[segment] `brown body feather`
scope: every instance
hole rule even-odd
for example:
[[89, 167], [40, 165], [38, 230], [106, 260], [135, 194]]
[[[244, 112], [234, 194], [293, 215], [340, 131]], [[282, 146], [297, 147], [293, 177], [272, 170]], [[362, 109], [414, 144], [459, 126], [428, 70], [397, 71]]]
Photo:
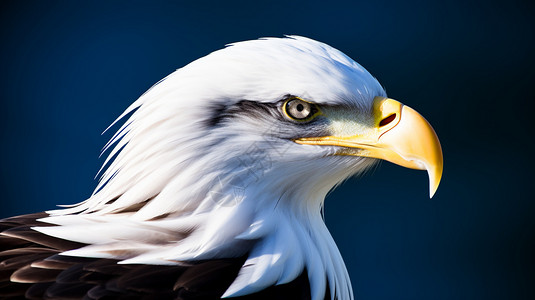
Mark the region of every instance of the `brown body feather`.
[[[185, 299], [219, 299], [236, 277], [247, 257], [201, 261], [181, 266], [141, 265], [117, 264], [118, 260], [63, 256], [59, 254], [64, 251], [81, 247], [83, 244], [47, 236], [31, 229], [32, 226], [54, 226], [49, 224], [42, 223], [36, 220], [48, 216], [45, 212], [0, 220], [0, 299]], [[232, 299], [310, 299], [310, 288], [306, 271], [290, 283], [271, 287], [261, 292]], [[330, 299], [328, 288], [325, 299]]]

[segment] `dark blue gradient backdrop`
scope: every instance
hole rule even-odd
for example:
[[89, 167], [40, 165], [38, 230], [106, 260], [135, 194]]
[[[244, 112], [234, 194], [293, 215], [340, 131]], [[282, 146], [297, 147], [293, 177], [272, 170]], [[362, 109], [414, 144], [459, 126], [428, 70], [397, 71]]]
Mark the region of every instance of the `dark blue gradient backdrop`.
[[287, 34], [303, 35], [325, 42], [341, 50], [367, 68], [385, 87], [389, 95], [415, 108], [432, 123], [442, 142], [445, 160], [443, 180], [434, 199], [428, 200], [428, 184], [425, 172], [406, 169], [384, 162], [364, 176], [351, 179], [331, 194], [326, 200], [326, 221], [346, 261], [357, 299], [535, 299], [535, 201], [533, 191], [535, 48], [534, 5], [528, 1], [454, 1], [439, 3], [424, 1], [387, 2], [383, 1], [314, 1], [298, 2], [276, 1], [178, 1], [174, 2], [106, 1], [92, 4], [75, 1], [2, 1], [0, 15], [1, 168], [2, 196], [1, 217], [53, 209], [56, 204], [71, 204], [87, 199], [96, 185], [94, 177], [103, 161], [99, 156], [102, 147], [112, 134], [100, 134], [125, 108], [153, 84], [176, 69], [231, 42]]

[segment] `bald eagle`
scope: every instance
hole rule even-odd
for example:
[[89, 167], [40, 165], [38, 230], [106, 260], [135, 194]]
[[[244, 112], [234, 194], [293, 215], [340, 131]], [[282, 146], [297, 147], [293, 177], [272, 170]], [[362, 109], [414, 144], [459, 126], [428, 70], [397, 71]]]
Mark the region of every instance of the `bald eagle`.
[[83, 202], [56, 210], [0, 220], [0, 296], [5, 298], [52, 299], [220, 299], [354, 299], [351, 283], [341, 255], [322, 218], [325, 195], [340, 182], [367, 169], [380, 158], [410, 168], [428, 170], [431, 197], [437, 189], [442, 173], [442, 153], [437, 136], [426, 120], [411, 108], [387, 97], [379, 82], [357, 63], [341, 52], [327, 45], [304, 37], [289, 36], [282, 38], [269, 38], [235, 43], [199, 59], [174, 72], [153, 86], [128, 108], [117, 120], [127, 119], [106, 146], [110, 153], [101, 170], [102, 176], [93, 194]]

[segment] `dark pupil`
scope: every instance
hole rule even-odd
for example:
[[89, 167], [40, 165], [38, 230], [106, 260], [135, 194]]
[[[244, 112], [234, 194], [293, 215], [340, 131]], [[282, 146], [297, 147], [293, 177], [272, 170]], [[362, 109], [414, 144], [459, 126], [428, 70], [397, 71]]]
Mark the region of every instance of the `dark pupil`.
[[298, 104], [296, 108], [298, 112], [299, 110], [299, 112], [303, 111], [304, 107], [302, 104]]

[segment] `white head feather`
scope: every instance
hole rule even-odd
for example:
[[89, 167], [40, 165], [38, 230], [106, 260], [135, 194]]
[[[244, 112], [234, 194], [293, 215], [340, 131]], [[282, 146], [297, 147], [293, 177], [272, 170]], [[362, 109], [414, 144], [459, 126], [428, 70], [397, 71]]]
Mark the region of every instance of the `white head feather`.
[[[69, 255], [120, 259], [121, 263], [172, 264], [201, 259], [233, 257], [250, 254], [239, 275], [224, 296], [236, 296], [255, 292], [271, 285], [290, 282], [307, 268], [313, 299], [323, 298], [327, 279], [332, 294], [346, 300], [353, 297], [350, 281], [341, 256], [321, 217], [321, 210], [325, 196], [336, 184], [371, 165], [374, 160], [357, 157], [331, 156], [334, 147], [306, 146], [297, 144], [286, 137], [295, 129], [274, 116], [251, 114], [236, 107], [242, 100], [275, 104], [289, 94], [320, 104], [340, 105], [369, 110], [374, 96], [386, 96], [381, 86], [365, 69], [339, 51], [325, 44], [307, 38], [292, 36], [285, 38], [272, 38], [236, 43], [197, 60], [176, 71], [155, 85], [131, 105], [119, 119], [133, 113], [106, 147], [115, 145], [104, 165], [109, 164], [97, 188], [89, 199], [72, 207], [53, 211], [44, 221], [61, 226], [34, 228], [45, 234], [89, 244], [85, 247], [63, 253]], [[214, 126], [210, 125], [223, 111], [229, 116]]]

